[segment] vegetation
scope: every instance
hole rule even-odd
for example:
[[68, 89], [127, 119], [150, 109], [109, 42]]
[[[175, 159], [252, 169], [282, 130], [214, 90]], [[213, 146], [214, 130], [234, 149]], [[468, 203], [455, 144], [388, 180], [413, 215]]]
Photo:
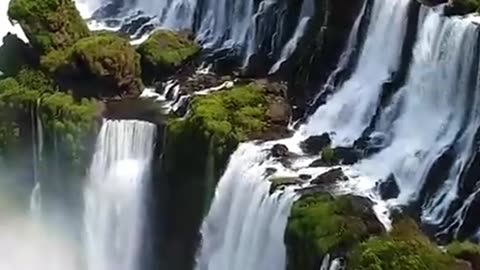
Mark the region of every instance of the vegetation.
[[76, 41], [89, 35], [89, 31], [85, 23], [76, 9], [73, 0], [11, 0], [9, 7], [8, 14], [10, 18], [18, 22], [34, 47], [38, 49], [43, 53], [47, 53], [53, 50], [65, 49], [73, 45]]
[[56, 143], [62, 148], [63, 156], [75, 169], [84, 164], [87, 145], [85, 141], [96, 128], [96, 103], [88, 100], [83, 100], [79, 102], [74, 101], [73, 97], [66, 93], [58, 92], [56, 87], [46, 75], [38, 71], [28, 70], [23, 70], [14, 78], [8, 78], [0, 81], [0, 118], [3, 122], [0, 126], [0, 150], [3, 154], [14, 149], [23, 140], [22, 133], [31, 136], [31, 122], [36, 121], [32, 118], [34, 114], [40, 114], [46, 138], [52, 140], [56, 139]]
[[161, 78], [172, 73], [182, 65], [200, 52], [200, 46], [185, 34], [175, 32], [167, 30], [159, 30], [154, 33], [143, 43], [138, 47], [138, 51], [142, 57], [141, 56], [141, 61], [144, 72], [144, 79], [148, 82]]
[[411, 219], [405, 219], [394, 225], [392, 232], [388, 235], [374, 238], [356, 247], [351, 258], [349, 269], [356, 270], [432, 270], [450, 270], [459, 269], [457, 261], [452, 257], [447, 255], [426, 237], [420, 231], [416, 224]]
[[288, 269], [296, 270], [305, 269], [313, 269], [320, 264], [321, 259], [327, 254], [336, 254], [348, 251], [356, 244], [366, 239], [372, 234], [381, 233], [383, 230], [382, 226], [376, 218], [371, 209], [361, 207], [362, 203], [358, 197], [348, 196], [342, 196], [335, 198], [328, 194], [324, 193], [304, 196], [293, 205], [285, 234], [285, 240], [287, 245], [288, 261]]
[[322, 160], [323, 161], [327, 164], [329, 164], [333, 165], [338, 164], [339, 160], [336, 153], [334, 149], [333, 150], [330, 146], [326, 146], [328, 147], [323, 148], [321, 152], [321, 156]]
[[[42, 58], [42, 65], [49, 71], [74, 80], [76, 84], [84, 84], [88, 83], [95, 86], [99, 91], [99, 95], [121, 95], [125, 94], [134, 95], [138, 95], [143, 87], [140, 77], [141, 73], [140, 64], [140, 56], [136, 53], [134, 48], [129, 44], [128, 40], [113, 34], [105, 33], [99, 33], [99, 34], [81, 39], [72, 46], [64, 50], [56, 50], [51, 52]], [[91, 96], [86, 93], [80, 93], [80, 96]]]
[[469, 242], [460, 242], [456, 241], [448, 245], [446, 248], [447, 253], [452, 256], [458, 259], [464, 260], [470, 262], [475, 270], [480, 269], [480, 246], [476, 244]]

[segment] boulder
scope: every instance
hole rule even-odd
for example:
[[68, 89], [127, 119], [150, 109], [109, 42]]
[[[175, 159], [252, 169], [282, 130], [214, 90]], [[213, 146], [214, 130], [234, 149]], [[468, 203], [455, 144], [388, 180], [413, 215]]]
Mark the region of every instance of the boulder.
[[480, 270], [480, 246], [471, 242], [459, 242], [457, 241], [450, 244], [446, 247], [447, 253], [455, 258], [469, 262], [473, 270]]
[[174, 74], [177, 70], [197, 56], [201, 49], [201, 47], [194, 41], [192, 36], [187, 33], [183, 33], [166, 30], [157, 30], [143, 43], [139, 46], [137, 50], [141, 56], [141, 63], [143, 71], [143, 78], [146, 83], [150, 84], [155, 81], [160, 80], [170, 75]]
[[351, 165], [357, 162], [362, 156], [361, 152], [360, 152], [354, 148], [348, 147], [337, 147], [334, 149], [335, 157], [341, 164], [347, 165]]
[[8, 14], [11, 20], [18, 22], [34, 48], [45, 54], [55, 50], [62, 50], [71, 46], [80, 39], [87, 37], [90, 33], [87, 26], [81, 17], [72, 0], [11, 0], [9, 6]]
[[301, 142], [300, 147], [306, 154], [314, 155], [319, 154], [322, 150], [323, 149], [331, 144], [331, 140], [329, 135], [328, 133], [324, 133], [324, 134], [317, 136], [312, 136], [306, 139], [305, 141]]
[[343, 256], [356, 245], [374, 235], [384, 234], [385, 230], [373, 211], [373, 204], [369, 199], [351, 195], [346, 195], [335, 197], [326, 193], [316, 193], [302, 196], [292, 207], [285, 234], [285, 240], [287, 251], [287, 270], [294, 270], [318, 269], [323, 257], [329, 253], [333, 258]]
[[271, 156], [275, 158], [279, 158], [288, 156], [289, 152], [289, 150], [287, 146], [282, 144], [276, 144], [272, 147], [271, 152]]
[[382, 180], [376, 184], [376, 188], [382, 200], [385, 200], [397, 198], [400, 193], [400, 190], [396, 181], [395, 177], [391, 174], [386, 180]]
[[311, 182], [312, 185], [330, 186], [335, 184], [340, 181], [347, 181], [348, 177], [344, 174], [342, 169], [340, 168], [336, 168], [328, 171], [318, 176], [313, 180]]
[[99, 33], [95, 35], [81, 39], [71, 47], [65, 50], [52, 51], [41, 60], [42, 65], [55, 75], [61, 86], [68, 89], [73, 89], [76, 96], [83, 97], [105, 97], [122, 96], [135, 97], [139, 95], [143, 89], [143, 85], [140, 78], [141, 73], [140, 64], [140, 57], [128, 40], [111, 33]]

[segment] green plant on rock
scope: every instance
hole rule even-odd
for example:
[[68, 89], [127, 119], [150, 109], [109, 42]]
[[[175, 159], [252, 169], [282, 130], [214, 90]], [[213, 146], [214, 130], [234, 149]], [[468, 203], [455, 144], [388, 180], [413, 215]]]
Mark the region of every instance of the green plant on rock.
[[322, 159], [325, 163], [335, 165], [333, 164], [338, 164], [338, 158], [336, 153], [334, 149], [333, 150], [330, 146], [326, 146], [328, 147], [323, 148], [321, 152], [321, 157]]
[[450, 5], [456, 9], [461, 13], [465, 14], [467, 13], [478, 12], [480, 7], [480, 0], [451, 0], [450, 3]]
[[200, 46], [185, 34], [175, 32], [168, 30], [158, 30], [137, 48], [141, 56], [141, 61], [144, 72], [144, 79], [148, 82], [161, 78], [162, 76], [169, 75], [200, 52]]
[[[53, 51], [43, 57], [41, 61], [43, 66], [52, 73], [60, 74], [66, 77], [75, 78], [79, 79], [78, 83], [85, 83], [85, 80], [90, 80], [96, 84], [89, 86], [107, 90], [98, 94], [113, 95], [121, 94], [138, 95], [143, 87], [142, 83], [140, 79], [141, 71], [139, 59], [140, 57], [126, 39], [114, 34], [108, 33], [99, 33], [99, 34], [81, 39], [72, 46], [66, 49]], [[82, 93], [86, 95], [79, 94], [79, 96], [90, 96]], [[105, 93], [110, 90], [113, 93]]]
[[321, 193], [317, 194], [309, 195], [304, 196], [293, 205], [285, 233], [285, 241], [287, 246], [288, 260], [288, 269], [292, 270], [311, 269], [315, 269], [323, 257], [327, 254], [332, 253], [345, 252], [361, 241], [369, 237], [371, 233], [380, 233], [383, 229], [381, 225], [374, 215], [367, 214], [356, 207], [355, 197], [349, 196], [341, 196], [336, 198], [326, 193]]
[[12, 0], [9, 5], [8, 14], [10, 18], [18, 22], [24, 31], [33, 46], [42, 52], [47, 53], [53, 50], [64, 49], [74, 44], [76, 41], [89, 35], [89, 31], [85, 23], [77, 10], [73, 1], [69, 0]]
[[392, 232], [389, 235], [373, 238], [357, 246], [354, 251], [349, 261], [349, 265], [348, 269], [355, 270], [453, 270], [458, 269], [458, 263], [453, 257], [446, 254], [441, 250], [425, 236], [421, 232], [415, 222], [409, 219], [405, 219], [394, 225]]

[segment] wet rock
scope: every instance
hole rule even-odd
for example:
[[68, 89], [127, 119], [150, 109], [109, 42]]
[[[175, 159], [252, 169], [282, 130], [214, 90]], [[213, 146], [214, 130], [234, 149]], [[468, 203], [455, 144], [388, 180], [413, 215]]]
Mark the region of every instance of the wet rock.
[[272, 175], [277, 172], [277, 169], [275, 168], [269, 167], [265, 169], [265, 175], [268, 176]]
[[393, 175], [391, 175], [385, 180], [383, 180], [377, 183], [376, 186], [382, 200], [385, 200], [397, 198], [400, 193], [400, 190]]
[[340, 163], [346, 165], [350, 165], [356, 163], [360, 159], [362, 155], [359, 151], [353, 148], [349, 147], [338, 147], [334, 149], [334, 150], [336, 158], [338, 159]]
[[113, 1], [103, 6], [98, 9], [92, 14], [91, 19], [100, 20], [102, 19], [114, 17], [121, 13], [122, 9], [124, 5], [123, 1]]
[[328, 171], [320, 175], [313, 180], [311, 182], [312, 185], [316, 185], [329, 186], [333, 185], [340, 181], [347, 181], [348, 177], [344, 174], [342, 169], [340, 168], [336, 168]]
[[416, 0], [421, 4], [427, 6], [433, 6], [441, 4], [446, 3], [449, 1], [447, 0]]
[[299, 179], [303, 181], [307, 181], [311, 179], [312, 177], [311, 175], [307, 174], [300, 174], [299, 177]]
[[270, 189], [270, 193], [272, 193], [278, 190], [282, 187], [286, 186], [302, 184], [304, 182], [297, 177], [277, 177], [269, 180], [272, 183]]
[[323, 149], [331, 144], [331, 140], [329, 134], [328, 136], [328, 132], [318, 136], [312, 136], [306, 139], [305, 141], [301, 142], [300, 147], [304, 153], [312, 155], [319, 154], [322, 150]]
[[282, 144], [276, 144], [272, 147], [271, 152], [271, 156], [277, 158], [284, 157], [288, 156], [289, 152], [289, 151], [288, 147]]
[[[130, 35], [134, 35], [135, 34], [152, 20], [152, 18], [148, 16], [144, 15], [145, 16], [140, 16], [129, 21], [126, 24], [122, 25], [119, 31], [126, 34]], [[146, 34], [145, 30], [144, 33], [139, 33], [139, 35]]]
[[20, 39], [16, 35], [9, 33], [3, 38], [3, 44], [0, 48], [0, 71], [6, 76], [14, 76], [25, 66], [35, 67], [38, 66], [39, 60], [39, 56], [31, 46]]

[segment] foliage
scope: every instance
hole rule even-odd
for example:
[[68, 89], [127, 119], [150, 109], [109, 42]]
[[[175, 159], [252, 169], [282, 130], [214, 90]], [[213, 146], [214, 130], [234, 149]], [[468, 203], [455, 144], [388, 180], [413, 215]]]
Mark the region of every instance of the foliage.
[[58, 73], [67, 70], [67, 76], [81, 78], [84, 80], [92, 80], [96, 82], [94, 85], [100, 89], [114, 89], [119, 90], [114, 94], [139, 94], [141, 90], [142, 86], [140, 79], [141, 72], [139, 59], [140, 57], [126, 39], [110, 33], [99, 33], [99, 34], [81, 39], [70, 48], [53, 51], [42, 58], [42, 65], [52, 73]]
[[355, 205], [354, 197], [348, 196], [342, 196], [335, 198], [328, 194], [320, 194], [307, 195], [295, 202], [292, 208], [287, 227], [285, 237], [289, 258], [288, 269], [314, 269], [322, 257], [329, 253], [345, 251], [366, 238], [370, 235], [370, 225], [378, 222], [375, 217], [372, 219], [357, 209]]
[[31, 125], [33, 114], [39, 114], [48, 138], [53, 140], [55, 138], [70, 162], [75, 167], [83, 164], [84, 153], [86, 150], [84, 140], [96, 129], [96, 103], [88, 100], [83, 100], [77, 103], [70, 94], [58, 92], [52, 81], [42, 73], [38, 71], [28, 70], [23, 70], [17, 75], [16, 79], [12, 78], [8, 78], [0, 81], [0, 118], [3, 122], [0, 126], [0, 152], [8, 146], [10, 148], [18, 147], [13, 141], [19, 142], [21, 134], [31, 132]]
[[76, 9], [73, 0], [12, 0], [9, 5], [8, 16], [19, 23], [32, 44], [36, 48], [42, 52], [47, 53], [53, 50], [64, 49], [72, 45], [78, 40], [89, 35], [89, 31], [85, 23]]
[[354, 251], [350, 261], [349, 269], [356, 270], [431, 270], [449, 270], [456, 269], [456, 262], [453, 257], [449, 256], [441, 251], [435, 244], [430, 242], [428, 238], [422, 234], [416, 224], [410, 220], [405, 220], [395, 225], [390, 235], [374, 238], [366, 242], [359, 245]]
[[330, 146], [326, 146], [328, 147], [323, 148], [321, 152], [321, 157], [322, 159], [325, 163], [335, 165], [333, 164], [338, 164], [339, 161], [336, 153], [334, 149], [333, 150]]
[[205, 96], [198, 96], [192, 101], [191, 110], [185, 119], [181, 119], [173, 120], [170, 124], [170, 130], [175, 134], [190, 129], [196, 130], [198, 134], [207, 138], [212, 137], [220, 144], [233, 140], [237, 142], [244, 141], [256, 134], [260, 133], [265, 130], [267, 124], [267, 120], [265, 115], [267, 107], [267, 102], [261, 87], [255, 84], [249, 84], [242, 86], [238, 86], [229, 91], [224, 91]]
[[143, 43], [138, 47], [138, 51], [142, 57], [141, 58], [142, 65], [147, 81], [155, 79], [173, 72], [187, 61], [199, 53], [200, 47], [197, 43], [188, 37], [187, 35], [168, 30], [159, 30], [154, 33]]
[[455, 241], [447, 246], [446, 249], [447, 253], [455, 258], [467, 261], [471, 263], [473, 267], [473, 269], [479, 269], [480, 265], [480, 245], [469, 242], [463, 242]]

